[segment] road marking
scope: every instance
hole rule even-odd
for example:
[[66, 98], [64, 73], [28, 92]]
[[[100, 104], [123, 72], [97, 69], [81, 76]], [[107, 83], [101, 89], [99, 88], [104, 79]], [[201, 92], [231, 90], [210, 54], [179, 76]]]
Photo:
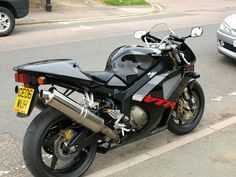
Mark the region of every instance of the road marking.
[[9, 171], [0, 171], [0, 176], [9, 174]]
[[61, 22], [57, 22], [57, 24], [68, 25], [72, 23], [69, 21], [63, 21]]
[[210, 99], [213, 101], [217, 101], [221, 102], [223, 98], [222, 96], [219, 96], [215, 98]]
[[80, 26], [71, 28], [71, 30], [76, 31], [80, 31], [93, 29], [95, 28], [90, 26], [85, 26], [81, 25]]
[[228, 96], [236, 96], [236, 92], [231, 92], [233, 93], [229, 93]]
[[85, 177], [105, 177], [113, 174], [126, 169], [133, 166], [143, 162], [159, 156], [173, 150], [185, 145], [193, 142], [207, 136], [236, 123], [236, 116], [235, 116], [220, 122], [213, 125], [210, 125], [209, 127], [199, 131], [200, 132], [193, 133], [189, 135], [186, 135], [182, 138], [178, 140], [157, 148], [149, 151], [143, 154], [130, 159], [122, 162], [113, 166], [106, 168], [91, 174], [90, 174]]

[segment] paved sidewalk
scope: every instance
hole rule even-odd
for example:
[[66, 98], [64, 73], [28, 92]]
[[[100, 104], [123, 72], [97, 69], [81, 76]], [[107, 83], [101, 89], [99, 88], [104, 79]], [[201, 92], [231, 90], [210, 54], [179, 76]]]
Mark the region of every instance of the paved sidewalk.
[[26, 171], [26, 167], [24, 163], [22, 153], [21, 146], [17, 141], [17, 140], [10, 135], [8, 134], [0, 134], [0, 142], [1, 140], [0, 149], [0, 160], [1, 164], [0, 169], [0, 176], [7, 177], [18, 177], [29, 176], [29, 173], [27, 169]]
[[90, 6], [71, 8], [73, 7], [67, 8], [62, 8], [56, 9], [51, 12], [46, 12], [43, 10], [31, 10], [29, 14], [29, 15], [24, 18], [17, 20], [17, 25], [31, 24], [46, 23], [56, 22], [87, 21], [95, 20], [110, 19], [124, 17], [136, 16], [154, 13], [158, 12], [158, 8], [154, 7], [156, 6], [140, 6], [124, 7], [102, 6], [96, 6], [88, 7]]
[[236, 116], [235, 116], [224, 121], [218, 123], [200, 131], [183, 137], [178, 140], [140, 155], [132, 159], [123, 162], [112, 167], [107, 168], [87, 176], [90, 177], [177, 177], [175, 176], [187, 177], [236, 177], [236, 127]]
[[28, 24], [47, 23], [55, 22], [88, 21], [110, 19], [125, 17], [130, 17], [162, 12], [165, 13], [183, 13], [214, 12], [218, 12], [229, 9], [236, 8], [236, 0], [229, 0], [225, 1], [219, 0], [197, 0], [193, 1], [185, 0], [178, 1], [168, 0], [147, 0], [150, 4], [150, 6], [129, 6], [123, 7], [115, 6], [111, 6], [100, 4], [77, 5], [76, 4], [68, 6], [67, 5], [58, 7], [56, 4], [54, 8], [54, 5], [52, 1], [53, 8], [53, 12], [47, 12], [43, 9], [39, 10], [30, 10], [29, 15], [24, 18], [17, 20], [18, 25]]
[[172, 151], [168, 153], [149, 160], [117, 173], [110, 176], [111, 177], [178, 177], [176, 176], [186, 177], [235, 177], [236, 175], [236, 124], [220, 131], [216, 133], [194, 142]]
[[162, 7], [167, 13], [170, 12], [180, 12], [178, 13], [187, 12], [196, 12], [203, 11], [208, 12], [206, 11], [216, 12], [223, 9], [230, 9], [234, 7], [236, 7], [236, 1], [234, 0], [193, 0], [195, 1], [187, 0], [176, 1], [172, 0], [147, 0], [154, 5], [156, 4], [158, 6]]
[[[88, 175], [88, 177], [177, 177], [175, 176], [188, 177], [236, 177], [236, 120], [236, 115], [234, 117], [227, 119], [200, 131], [179, 138], [178, 140], [152, 150], [116, 165], [107, 168]], [[1, 134], [0, 137], [1, 142], [0, 151], [1, 163], [0, 176], [9, 177], [33, 177], [26, 168], [23, 161], [21, 147], [14, 138], [7, 134]]]

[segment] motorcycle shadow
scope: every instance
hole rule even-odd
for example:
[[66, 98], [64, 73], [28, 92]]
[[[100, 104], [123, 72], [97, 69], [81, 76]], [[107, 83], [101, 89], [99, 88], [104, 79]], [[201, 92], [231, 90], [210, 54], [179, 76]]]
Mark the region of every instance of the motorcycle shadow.
[[125, 161], [137, 156], [144, 154], [152, 149], [160, 147], [176, 140], [180, 138], [180, 137], [173, 134], [166, 130], [167, 131], [164, 131], [144, 139], [118, 148], [111, 151], [106, 154], [97, 154], [97, 155], [94, 162], [87, 172], [86, 174], [88, 175], [100, 170], [107, 168]]

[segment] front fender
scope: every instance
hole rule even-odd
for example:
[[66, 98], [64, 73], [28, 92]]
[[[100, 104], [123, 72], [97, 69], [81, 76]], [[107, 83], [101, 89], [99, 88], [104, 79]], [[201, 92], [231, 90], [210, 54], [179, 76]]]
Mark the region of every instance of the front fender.
[[196, 78], [192, 78], [189, 82], [187, 86], [189, 89], [192, 89], [194, 84], [198, 82], [197, 81]]

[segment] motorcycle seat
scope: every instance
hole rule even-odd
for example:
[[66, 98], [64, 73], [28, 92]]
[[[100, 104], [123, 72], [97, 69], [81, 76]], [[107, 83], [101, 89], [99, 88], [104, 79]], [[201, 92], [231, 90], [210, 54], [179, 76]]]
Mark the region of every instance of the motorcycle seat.
[[97, 72], [85, 72], [88, 74], [94, 79], [102, 83], [107, 83], [114, 75], [114, 73], [109, 71], [99, 71]]

